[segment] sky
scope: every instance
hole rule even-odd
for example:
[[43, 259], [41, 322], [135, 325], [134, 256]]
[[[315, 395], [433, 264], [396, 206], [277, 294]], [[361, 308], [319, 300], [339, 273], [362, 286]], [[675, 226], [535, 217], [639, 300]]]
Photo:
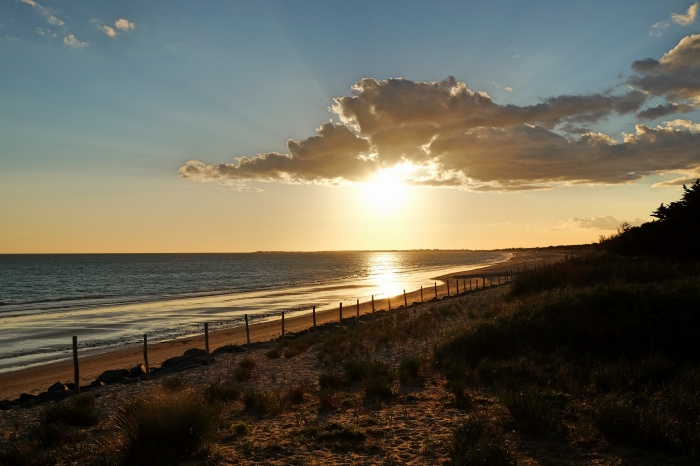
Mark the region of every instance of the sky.
[[0, 253], [236, 252], [395, 249], [487, 249], [594, 243], [626, 222], [635, 225], [652, 220], [650, 215], [659, 205], [680, 199], [682, 187], [700, 177], [700, 25], [697, 2], [669, 0], [567, 1], [540, 0], [448, 1], [181, 1], [6, 0], [0, 3]]

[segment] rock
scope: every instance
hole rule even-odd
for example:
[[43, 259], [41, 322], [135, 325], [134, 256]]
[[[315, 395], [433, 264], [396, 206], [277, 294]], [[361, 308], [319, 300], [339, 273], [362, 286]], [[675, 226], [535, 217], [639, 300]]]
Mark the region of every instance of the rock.
[[52, 392], [64, 392], [69, 390], [67, 386], [64, 384], [60, 382], [56, 382], [47, 389], [47, 392], [51, 393]]
[[134, 378], [139, 377], [146, 374], [146, 369], [145, 365], [141, 364], [140, 364], [130, 369], [129, 370], [129, 376], [130, 378]]
[[55, 401], [59, 401], [64, 399], [70, 396], [71, 392], [67, 390], [65, 391], [61, 391], [45, 392], [41, 393], [36, 397], [36, 401], [38, 402]]
[[8, 410], [13, 408], [17, 406], [16, 402], [14, 402], [6, 399], [4, 400], [0, 400], [0, 410]]
[[245, 348], [242, 346], [235, 344], [229, 344], [218, 348], [213, 351], [213, 354], [228, 353], [230, 353], [245, 352]]
[[18, 397], [18, 402], [22, 404], [34, 404], [37, 400], [37, 396], [31, 394], [23, 393]]
[[178, 356], [167, 359], [161, 363], [161, 367], [166, 368], [170, 367], [177, 366], [183, 363], [193, 363], [194, 357], [186, 355]]
[[198, 357], [205, 356], [206, 356], [206, 351], [202, 349], [196, 348], [190, 348], [184, 352], [184, 356]]
[[90, 385], [90, 387], [100, 387], [105, 386], [105, 383], [102, 381], [94, 380]]
[[124, 378], [129, 378], [129, 370], [125, 369], [117, 369], [115, 370], [108, 370], [103, 373], [95, 380], [99, 382], [103, 382], [107, 384], [120, 382]]

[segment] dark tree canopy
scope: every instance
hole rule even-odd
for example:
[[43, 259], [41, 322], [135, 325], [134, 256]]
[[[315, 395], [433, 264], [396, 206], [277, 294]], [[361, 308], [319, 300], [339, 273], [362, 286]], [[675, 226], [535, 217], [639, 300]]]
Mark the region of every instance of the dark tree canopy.
[[689, 187], [683, 186], [684, 192], [681, 199], [667, 205], [661, 204], [651, 215], [657, 219], [637, 227], [629, 227], [619, 230], [619, 234], [601, 241], [601, 245], [604, 249], [624, 255], [643, 256], [653, 256], [683, 260], [700, 260], [700, 178]]

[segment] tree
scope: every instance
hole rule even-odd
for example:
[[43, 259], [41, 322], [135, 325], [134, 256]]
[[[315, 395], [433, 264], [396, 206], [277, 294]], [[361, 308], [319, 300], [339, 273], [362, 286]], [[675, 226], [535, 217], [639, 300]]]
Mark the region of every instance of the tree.
[[620, 254], [637, 256], [646, 255], [683, 260], [700, 260], [700, 178], [689, 187], [683, 185], [683, 194], [681, 199], [666, 205], [662, 203], [651, 215], [658, 220], [645, 223], [638, 227], [631, 227], [623, 224], [618, 230], [618, 234], [607, 238], [601, 238], [601, 246], [606, 250]]

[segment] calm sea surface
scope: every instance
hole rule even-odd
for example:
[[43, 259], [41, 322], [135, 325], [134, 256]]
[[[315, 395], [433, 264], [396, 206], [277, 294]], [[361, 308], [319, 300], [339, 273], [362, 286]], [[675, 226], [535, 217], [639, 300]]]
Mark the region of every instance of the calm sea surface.
[[146, 332], [152, 342], [200, 333], [203, 322], [209, 322], [212, 329], [241, 325], [244, 313], [261, 320], [281, 312], [308, 312], [313, 305], [319, 310], [335, 306], [340, 302], [366, 301], [374, 294], [375, 299], [430, 285], [435, 277], [444, 273], [471, 269], [507, 259], [507, 253], [481, 252], [418, 251], [414, 252], [329, 252], [307, 253], [46, 255], [0, 255], [0, 372], [24, 366], [40, 364], [68, 357], [72, 335], [78, 335], [82, 353], [104, 351], [116, 346], [138, 342]]

